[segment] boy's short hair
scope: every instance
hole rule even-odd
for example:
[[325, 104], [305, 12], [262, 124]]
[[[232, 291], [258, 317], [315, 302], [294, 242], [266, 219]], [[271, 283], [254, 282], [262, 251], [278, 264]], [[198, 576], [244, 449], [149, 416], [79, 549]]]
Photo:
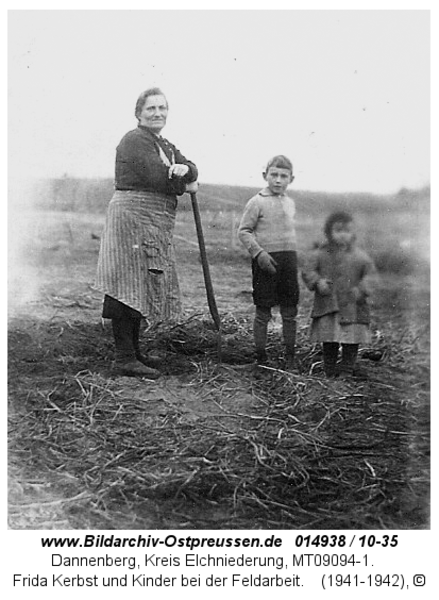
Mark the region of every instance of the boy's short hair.
[[276, 155], [268, 161], [264, 172], [267, 173], [270, 168], [273, 167], [281, 168], [290, 170], [293, 174], [293, 167], [292, 163], [289, 158], [284, 155]]
[[347, 224], [353, 222], [353, 216], [348, 212], [343, 210], [339, 210], [334, 212], [329, 215], [325, 222], [324, 227], [324, 234], [329, 241], [331, 238], [332, 229], [335, 223], [339, 223]]

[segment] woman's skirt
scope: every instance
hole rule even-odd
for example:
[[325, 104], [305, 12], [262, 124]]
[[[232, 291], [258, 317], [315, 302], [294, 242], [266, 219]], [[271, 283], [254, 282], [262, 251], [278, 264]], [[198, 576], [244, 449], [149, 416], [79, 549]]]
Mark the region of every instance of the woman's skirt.
[[310, 331], [310, 339], [312, 343], [322, 342], [334, 342], [350, 344], [357, 344], [366, 345], [370, 343], [371, 337], [370, 330], [368, 325], [359, 323], [347, 324], [340, 324], [338, 313], [331, 313], [331, 314], [316, 318], [312, 320]]
[[175, 197], [155, 193], [135, 191], [116, 191], [109, 205], [98, 260], [96, 287], [106, 295], [126, 305], [139, 313], [151, 323], [178, 318], [181, 308], [180, 298], [173, 243], [173, 235], [177, 202]]

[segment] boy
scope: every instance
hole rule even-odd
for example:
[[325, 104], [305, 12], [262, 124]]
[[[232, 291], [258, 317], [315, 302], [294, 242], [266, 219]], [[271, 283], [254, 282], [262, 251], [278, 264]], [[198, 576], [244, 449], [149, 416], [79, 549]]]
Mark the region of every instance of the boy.
[[294, 179], [292, 162], [284, 155], [277, 155], [269, 161], [262, 175], [268, 185], [246, 203], [238, 231], [238, 237], [252, 257], [253, 299], [256, 306], [254, 324], [254, 339], [256, 350], [257, 364], [262, 365], [267, 364], [266, 344], [268, 323], [271, 318], [271, 308], [279, 304], [281, 313], [285, 348], [285, 369], [290, 370], [294, 369], [297, 307], [299, 298], [295, 222], [295, 201], [286, 195], [286, 189]]

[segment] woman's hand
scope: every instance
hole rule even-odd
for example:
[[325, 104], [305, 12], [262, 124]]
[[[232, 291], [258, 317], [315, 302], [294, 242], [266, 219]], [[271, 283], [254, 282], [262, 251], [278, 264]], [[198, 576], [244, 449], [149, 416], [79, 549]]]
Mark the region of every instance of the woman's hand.
[[196, 181], [186, 184], [186, 192], [189, 193], [196, 193], [198, 190], [199, 185], [197, 181]]
[[180, 164], [176, 163], [176, 164], [171, 165], [168, 172], [169, 178], [175, 177], [179, 177], [179, 178], [183, 177], [189, 172], [189, 168], [188, 166], [184, 164]]
[[331, 290], [332, 282], [333, 281], [323, 278], [317, 282], [316, 287], [319, 294], [323, 296], [327, 296], [331, 294], [332, 288]]

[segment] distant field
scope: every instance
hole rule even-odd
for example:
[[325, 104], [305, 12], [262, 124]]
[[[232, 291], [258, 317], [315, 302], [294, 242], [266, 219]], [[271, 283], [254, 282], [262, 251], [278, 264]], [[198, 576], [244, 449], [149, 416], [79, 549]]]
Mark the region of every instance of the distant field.
[[[379, 268], [385, 271], [407, 272], [424, 266], [430, 260], [430, 188], [415, 190], [403, 189], [396, 195], [344, 194], [300, 191], [291, 186], [289, 193], [296, 201], [299, 251], [307, 251], [313, 243], [322, 240], [322, 229], [325, 218], [332, 210], [343, 208], [352, 212], [358, 224], [358, 240], [373, 256]], [[113, 193], [113, 181], [109, 179], [77, 179], [65, 177], [60, 179], [41, 181], [34, 187], [32, 205], [36, 208], [103, 215]], [[216, 244], [218, 238], [222, 245], [240, 253], [240, 246], [236, 242], [235, 230], [246, 201], [256, 193], [260, 188], [242, 187], [201, 183], [198, 198], [209, 243]], [[189, 195], [185, 195], [179, 199], [179, 224], [192, 219]]]

